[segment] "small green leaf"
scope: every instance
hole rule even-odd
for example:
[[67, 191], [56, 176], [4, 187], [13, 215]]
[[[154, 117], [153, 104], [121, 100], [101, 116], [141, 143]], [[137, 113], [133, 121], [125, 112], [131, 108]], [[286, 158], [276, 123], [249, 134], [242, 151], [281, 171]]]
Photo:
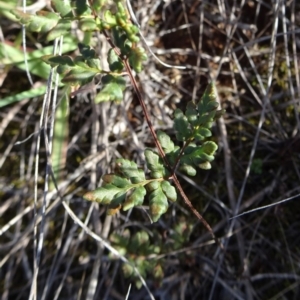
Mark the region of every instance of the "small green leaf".
[[204, 152], [208, 155], [214, 155], [218, 148], [217, 144], [215, 142], [211, 141], [206, 141], [208, 142], [205, 142], [202, 146]]
[[92, 59], [87, 59], [86, 64], [87, 62], [87, 64], [90, 68], [99, 69], [100, 71], [101, 67], [100, 60], [99, 58], [90, 58]]
[[94, 32], [99, 30], [98, 27], [98, 25], [94, 17], [88, 16], [81, 19], [80, 19], [79, 23], [79, 27], [82, 31], [87, 32]]
[[96, 58], [96, 54], [95, 50], [90, 47], [89, 45], [84, 45], [86, 44], [79, 43], [78, 46], [80, 52], [84, 59], [85, 60], [92, 59]]
[[212, 123], [214, 119], [215, 113], [215, 111], [211, 111], [213, 112], [205, 113], [201, 114], [199, 117], [197, 122], [198, 126], [202, 126], [207, 128], [211, 128], [212, 127]]
[[126, 29], [127, 23], [127, 19], [126, 14], [123, 14], [119, 12], [118, 11], [115, 15], [116, 17], [116, 21], [118, 26], [124, 30]]
[[216, 100], [217, 98], [217, 94], [216, 89], [214, 83], [210, 83], [207, 87], [202, 97], [197, 106], [199, 114], [198, 125], [202, 125], [209, 128], [211, 125], [215, 118], [216, 111], [219, 105], [219, 104]]
[[128, 180], [129, 179], [123, 178], [114, 174], [106, 174], [102, 176], [102, 180], [106, 183], [109, 183], [121, 188], [125, 188], [132, 183]]
[[157, 153], [150, 149], [145, 149], [144, 153], [145, 155], [147, 165], [148, 169], [151, 171], [151, 178], [161, 178], [165, 176], [166, 172], [166, 171], [162, 162], [161, 159]]
[[190, 126], [190, 125], [187, 118], [184, 114], [180, 109], [176, 109], [174, 113], [174, 128], [176, 131], [176, 136], [177, 140], [181, 141], [185, 141], [191, 137], [192, 133]]
[[134, 43], [138, 43], [140, 40], [140, 38], [138, 37], [139, 36], [130, 32], [128, 32], [128, 36], [127, 34], [129, 40]]
[[91, 13], [90, 9], [87, 4], [87, 1], [85, 0], [76, 0], [76, 13], [79, 17], [80, 16], [84, 14], [90, 15], [89, 14]]
[[123, 205], [123, 210], [126, 211], [134, 207], [135, 206], [140, 206], [143, 204], [145, 195], [146, 195], [146, 189], [142, 186], [139, 187], [135, 189], [134, 190], [131, 195], [127, 197]]
[[119, 196], [126, 193], [127, 191], [112, 184], [105, 184], [105, 185], [93, 191], [88, 192], [84, 194], [83, 198], [89, 201], [95, 201], [102, 204], [110, 204], [113, 199], [118, 195]]
[[133, 267], [131, 265], [127, 264], [122, 264], [122, 271], [124, 275], [125, 278], [129, 278], [131, 276], [135, 274], [134, 271]]
[[65, 65], [61, 65], [57, 66], [57, 73], [63, 76], [67, 75], [69, 71], [70, 72], [72, 68], [72, 67]]
[[158, 130], [157, 135], [159, 141], [165, 153], [168, 154], [172, 152], [173, 152], [175, 147], [173, 142], [169, 136], [164, 132], [160, 130]]
[[72, 11], [72, 9], [70, 1], [52, 0], [51, 3], [51, 4], [55, 11], [59, 13], [62, 17], [71, 17], [73, 16]]
[[169, 200], [173, 202], [175, 202], [177, 199], [177, 193], [175, 187], [171, 185], [172, 184], [168, 181], [162, 181], [161, 186], [162, 189], [164, 193], [168, 199]]
[[207, 170], [211, 169], [211, 165], [207, 160], [206, 162], [199, 164], [199, 168], [206, 170]]
[[123, 70], [124, 66], [122, 62], [120, 60], [118, 56], [115, 52], [114, 49], [110, 48], [108, 53], [108, 57], [107, 62], [108, 60], [109, 67], [112, 72], [121, 72]]
[[206, 128], [198, 128], [200, 129], [196, 132], [198, 133], [204, 137], [204, 138], [209, 137], [212, 135], [210, 130]]
[[127, 246], [129, 244], [130, 238], [130, 231], [127, 227], [122, 233], [122, 235], [119, 234], [115, 232], [114, 231], [111, 235], [110, 233], [109, 239], [111, 243], [116, 245]]
[[163, 192], [161, 187], [159, 184], [159, 187], [150, 193], [149, 198], [150, 201], [149, 202], [150, 213], [151, 217], [154, 222], [158, 221], [158, 220], [162, 214], [163, 214], [167, 211], [168, 207], [168, 203], [167, 198]]
[[49, 64], [53, 67], [60, 65], [64, 65], [71, 66], [71, 67], [75, 66], [75, 65], [71, 57], [66, 55], [55, 55], [57, 56], [51, 55], [46, 55], [40, 58], [46, 63]]
[[54, 28], [50, 30], [50, 31], [47, 35], [46, 39], [47, 41], [51, 41], [64, 35], [69, 34], [69, 33], [71, 29], [71, 22], [70, 20], [60, 19]]
[[124, 202], [126, 198], [126, 190], [125, 192], [124, 190], [115, 195], [115, 196], [109, 204], [108, 207], [108, 214], [112, 215], [113, 214], [117, 213], [121, 209], [122, 205]]
[[141, 230], [134, 234], [134, 235], [131, 240], [131, 247], [134, 249], [138, 249], [140, 250], [144, 248], [145, 250], [145, 246], [148, 247], [149, 245], [149, 236], [147, 232], [143, 230]]
[[131, 49], [129, 57], [129, 62], [133, 69], [138, 73], [140, 73], [142, 69], [142, 62], [148, 59], [145, 51], [144, 49], [140, 47], [136, 47], [136, 48]]
[[209, 112], [211, 110], [215, 110], [219, 107], [219, 103], [216, 101], [211, 101], [207, 104], [206, 108]]
[[200, 141], [205, 139], [206, 137], [210, 137], [212, 135], [210, 130], [204, 127], [201, 127], [196, 130], [195, 131], [194, 136], [196, 140], [196, 141]]
[[89, 62], [91, 65], [91, 60], [85, 62], [82, 56], [75, 57], [74, 61], [68, 56], [44, 56], [43, 59], [44, 61], [53, 66], [58, 66], [58, 73], [63, 75], [62, 83], [76, 83], [85, 84], [89, 82], [93, 79], [95, 75], [99, 74], [103, 71], [99, 68], [96, 67], [98, 66], [95, 62], [93, 65], [94, 67], [89, 66]]
[[180, 165], [179, 170], [184, 173], [188, 175], [189, 176], [195, 176], [196, 174], [196, 169], [190, 165], [185, 164], [181, 164], [183, 165]]
[[186, 117], [187, 117], [189, 122], [193, 125], [196, 125], [197, 123], [198, 116], [198, 112], [195, 104], [191, 101], [189, 103], [188, 101], [186, 112]]
[[178, 156], [180, 152], [180, 147], [178, 146], [174, 146], [174, 150], [172, 152], [166, 153], [166, 156], [168, 161], [171, 166], [174, 165], [177, 160]]
[[123, 98], [123, 92], [126, 86], [126, 82], [124, 78], [120, 76], [106, 75], [102, 77], [102, 81], [103, 87], [100, 92], [101, 93], [98, 93], [95, 99], [95, 103], [98, 103], [108, 101], [121, 101]]
[[37, 32], [46, 33], [50, 31], [51, 29], [55, 27], [58, 22], [60, 17], [55, 13], [51, 12], [41, 11], [39, 11], [39, 15], [34, 15], [22, 12], [23, 11], [15, 10], [11, 10], [12, 14], [14, 14], [19, 21], [26, 26], [27, 29], [32, 32]]
[[113, 14], [112, 13], [110, 10], [106, 10], [104, 13], [104, 19], [108, 25], [109, 24], [112, 27], [117, 25], [116, 16]]
[[137, 164], [134, 162], [124, 159], [118, 159], [116, 162], [117, 165], [121, 174], [130, 179], [132, 183], [138, 183], [144, 181], [145, 181], [145, 175], [143, 170], [138, 169]]
[[64, 77], [62, 81], [64, 83], [76, 83], [85, 84], [91, 82], [96, 75], [99, 74], [100, 74], [101, 70], [91, 68], [87, 65], [83, 66], [78, 66], [73, 67]]
[[[128, 32], [133, 35], [135, 35], [139, 33], [139, 28], [134, 24], [130, 24], [129, 27]], [[134, 42], [133, 40], [132, 42]]]
[[131, 50], [132, 44], [130, 41], [128, 41], [126, 34], [122, 31], [120, 27], [113, 27], [112, 30], [114, 41], [115, 45], [119, 48], [123, 56], [124, 55], [129, 55]]
[[125, 17], [126, 19], [127, 15], [127, 11], [121, 1], [117, 0], [118, 1], [115, 1], [117, 5], [117, 9], [118, 13], [121, 17]]
[[147, 190], [150, 192], [151, 192], [159, 188], [160, 184], [160, 182], [156, 180], [152, 181], [146, 185]]
[[[141, 280], [137, 279], [136, 278], [135, 285], [138, 290], [141, 289], [142, 285], [143, 287], [143, 282], [142, 284]], [[140, 270], [140, 273], [143, 277], [142, 273], [143, 274]]]
[[217, 93], [215, 85], [212, 81], [211, 83], [209, 83], [200, 101], [206, 105], [210, 102], [213, 101], [215, 101], [217, 98]]
[[[192, 165], [192, 164], [196, 166], [205, 162], [210, 162], [215, 159], [214, 158], [215, 151], [216, 151], [218, 147], [217, 146], [213, 141], [208, 141], [203, 144], [204, 145], [198, 146], [194, 145], [196, 144], [191, 144], [187, 147], [185, 152], [181, 159], [182, 164]], [[203, 165], [204, 169], [205, 165]]]

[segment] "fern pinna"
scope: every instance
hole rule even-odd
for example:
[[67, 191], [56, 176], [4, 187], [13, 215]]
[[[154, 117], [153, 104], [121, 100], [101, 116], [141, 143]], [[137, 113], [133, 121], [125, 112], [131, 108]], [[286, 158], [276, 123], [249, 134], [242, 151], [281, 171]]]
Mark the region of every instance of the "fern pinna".
[[215, 154], [218, 147], [215, 142], [206, 139], [212, 136], [211, 129], [214, 120], [220, 116], [223, 111], [218, 109], [219, 105], [216, 99], [216, 90], [215, 86], [212, 82], [208, 86], [202, 97], [198, 103], [189, 102], [185, 112], [177, 109], [174, 114], [174, 127], [176, 134], [176, 144], [164, 131], [157, 131], [157, 137], [158, 141], [165, 154], [164, 160], [155, 150], [148, 148], [144, 151], [146, 165], [149, 172], [145, 174], [143, 169], [139, 168], [135, 162], [124, 159], [118, 159], [116, 163], [116, 172], [112, 174], [106, 174], [102, 177], [103, 181], [102, 186], [85, 194], [84, 198], [91, 201], [95, 201], [108, 206], [108, 214], [115, 214], [119, 209], [127, 210], [136, 206], [141, 206], [144, 202], [145, 198], [148, 198], [149, 204], [150, 216], [155, 223], [167, 210], [169, 205], [168, 201], [173, 202], [177, 200], [177, 192], [173, 182], [174, 176], [177, 169], [190, 176], [196, 176], [196, 168], [210, 169]]

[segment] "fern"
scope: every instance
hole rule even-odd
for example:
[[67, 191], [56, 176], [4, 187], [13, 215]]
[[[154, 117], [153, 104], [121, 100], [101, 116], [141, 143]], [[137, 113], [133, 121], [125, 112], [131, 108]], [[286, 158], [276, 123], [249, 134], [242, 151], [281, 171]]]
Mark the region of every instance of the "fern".
[[220, 116], [223, 111], [218, 109], [218, 104], [216, 101], [216, 89], [212, 82], [208, 86], [202, 97], [198, 103], [189, 102], [185, 113], [180, 110], [176, 110], [174, 116], [174, 127], [176, 134], [177, 144], [184, 142], [182, 146], [176, 145], [166, 133], [162, 131], [158, 131], [157, 136], [159, 142], [169, 164], [167, 166], [161, 156], [154, 149], [145, 149], [144, 153], [146, 165], [148, 170], [147, 176], [133, 161], [122, 159], [117, 160], [117, 165], [118, 171], [114, 174], [107, 174], [102, 177], [103, 183], [101, 187], [84, 195], [85, 199], [98, 202], [102, 204], [108, 205], [108, 213], [114, 213], [121, 209], [126, 210], [144, 204], [145, 198], [148, 198], [150, 215], [153, 221], [157, 221], [167, 210], [169, 205], [168, 201], [175, 202], [178, 196], [172, 180], [177, 165], [181, 171], [191, 176], [195, 176], [197, 168], [207, 169], [211, 169], [211, 163], [218, 148], [215, 142], [206, 140], [206, 138], [211, 136], [211, 128], [214, 120]]
[[107, 9], [104, 1], [94, 1], [90, 4], [86, 0], [68, 1], [52, 0], [54, 12], [40, 12], [37, 16], [15, 10], [13, 13], [28, 30], [39, 33], [46, 41], [50, 41], [69, 32], [73, 21], [77, 21], [82, 31], [88, 36], [92, 32], [100, 31], [106, 37], [111, 47], [107, 54], [107, 60], [110, 70], [103, 70], [95, 50], [90, 46], [84, 43], [78, 43], [79, 54], [74, 57], [67, 55], [48, 55], [41, 58], [60, 74], [61, 85], [71, 85], [82, 86], [94, 80], [95, 76], [101, 76], [101, 88], [95, 99], [96, 103], [107, 101], [122, 101], [125, 88], [124, 74], [128, 75], [140, 102], [147, 122], [151, 131], [157, 150], [151, 149], [144, 149], [145, 163], [148, 171], [144, 173], [134, 162], [120, 158], [117, 162], [117, 171], [112, 174], [106, 174], [102, 177], [103, 183], [97, 190], [87, 192], [84, 196], [86, 200], [95, 201], [108, 206], [108, 214], [114, 214], [121, 209], [126, 210], [143, 205], [146, 199], [148, 201], [150, 213], [153, 221], [157, 221], [168, 209], [169, 201], [174, 202], [178, 197], [178, 192], [197, 217], [214, 236], [210, 227], [192, 205], [186, 196], [176, 176], [177, 169], [191, 176], [195, 176], [198, 168], [209, 169], [218, 148], [214, 141], [208, 140], [212, 135], [211, 128], [214, 121], [223, 113], [216, 100], [216, 89], [214, 83], [210, 83], [199, 102], [189, 102], [185, 111], [178, 109], [174, 112], [174, 128], [176, 137], [174, 141], [165, 133], [161, 131], [155, 132], [152, 125], [132, 70], [139, 73], [142, 69], [142, 64], [147, 58], [144, 48], [139, 46], [139, 28], [131, 22], [130, 15], [122, 1], [114, 0], [114, 10]]

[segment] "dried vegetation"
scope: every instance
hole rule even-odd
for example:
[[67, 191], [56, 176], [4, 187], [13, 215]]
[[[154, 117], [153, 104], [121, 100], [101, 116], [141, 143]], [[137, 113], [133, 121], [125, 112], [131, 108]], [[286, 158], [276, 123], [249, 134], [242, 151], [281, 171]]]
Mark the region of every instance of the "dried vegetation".
[[[43, 207], [43, 196], [46, 166], [46, 151], [43, 139], [39, 153], [38, 219], [34, 219], [34, 183], [35, 155], [42, 101], [40, 96], [0, 108], [0, 289], [1, 299], [28, 299], [34, 276], [34, 250], [42, 249], [37, 284], [37, 299], [124, 299], [131, 281], [125, 278], [124, 273], [129, 272], [119, 260], [112, 260], [112, 254], [100, 241], [88, 235], [66, 210], [66, 204], [88, 228], [120, 250], [119, 238], [128, 239], [143, 229], [149, 236], [150, 244], [158, 247], [151, 252], [134, 248], [134, 243], [123, 251], [124, 256], [136, 262], [140, 260], [153, 262], [143, 275], [155, 299], [300, 299], [300, 221], [299, 196], [288, 202], [230, 220], [236, 214], [300, 194], [300, 125], [299, 116], [300, 82], [299, 64], [300, 42], [300, 3], [296, 1], [247, 0], [243, 1], [223, 0], [144, 1], [136, 0], [132, 4], [148, 44], [161, 59], [171, 64], [186, 65], [186, 70], [169, 69], [160, 65], [150, 56], [138, 78], [156, 129], [162, 129], [172, 135], [172, 113], [176, 107], [185, 107], [186, 102], [201, 96], [208, 82], [214, 80], [217, 86], [220, 103], [227, 113], [215, 124], [214, 135], [220, 149], [210, 172], [202, 171], [192, 180], [178, 173], [180, 181], [195, 207], [206, 219], [226, 247], [224, 252], [210, 240], [210, 236], [180, 199], [156, 224], [151, 224], [144, 208], [107, 217], [104, 207], [84, 201], [81, 196], [88, 190], [98, 186], [102, 174], [113, 170], [115, 160], [120, 157], [133, 159], [143, 167], [142, 149], [154, 145], [134, 93], [129, 85], [122, 104], [108, 103], [93, 105], [94, 87], [79, 94], [69, 102], [68, 137], [65, 142], [58, 185], [60, 195], [67, 202], [64, 207], [54, 187], [50, 186]], [[24, 72], [14, 66], [1, 66], [0, 98], [28, 90], [29, 86]], [[20, 38], [20, 26], [1, 17], [1, 43], [19, 45], [15, 40]], [[145, 288], [136, 289], [133, 285], [128, 299], [150, 299]], [[27, 47], [28, 52], [41, 46], [34, 35], [29, 35]], [[99, 55], [105, 55], [107, 44], [100, 34], [97, 38]], [[33, 76], [34, 85], [46, 84], [39, 76]]]

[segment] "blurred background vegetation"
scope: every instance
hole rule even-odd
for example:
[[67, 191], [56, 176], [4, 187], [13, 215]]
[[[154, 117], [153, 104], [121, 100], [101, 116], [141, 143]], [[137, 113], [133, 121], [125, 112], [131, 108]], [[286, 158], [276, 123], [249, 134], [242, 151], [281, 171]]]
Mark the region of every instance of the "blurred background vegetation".
[[[161, 129], [174, 136], [172, 125], [173, 112], [176, 107], [183, 108], [189, 100], [200, 98], [209, 81], [216, 81], [220, 103], [227, 113], [214, 125], [214, 138], [220, 149], [210, 171], [199, 171], [196, 178], [191, 179], [179, 173], [178, 177], [196, 209], [202, 214], [226, 246], [225, 252], [219, 249], [203, 226], [179, 199], [157, 223], [151, 224], [146, 212], [148, 207], [135, 208], [129, 212], [107, 216], [105, 207], [82, 200], [83, 193], [100, 185], [101, 176], [114, 170], [114, 161], [120, 157], [134, 159], [142, 168], [144, 164], [143, 149], [155, 146], [129, 81], [122, 103], [94, 103], [97, 82], [71, 97], [66, 87], [58, 90], [58, 103], [55, 110], [54, 141], [52, 159], [60, 194], [79, 219], [98, 235], [106, 239], [123, 255], [137, 265], [155, 299], [300, 299], [300, 208], [299, 204], [300, 182], [300, 131], [299, 112], [300, 90], [299, 56], [300, 50], [300, 3], [296, 0], [246, 0], [242, 1], [226, 0], [172, 0], [168, 1], [132, 0], [132, 5], [147, 42], [155, 54], [167, 63], [186, 66], [185, 70], [163, 67], [150, 55], [138, 77], [155, 129]], [[0, 1], [0, 292], [1, 300], [29, 299], [34, 275], [34, 251], [38, 248], [34, 241], [43, 234], [42, 253], [38, 275], [36, 299], [124, 299], [130, 284], [133, 285], [128, 299], [151, 299], [128, 264], [123, 264], [98, 241], [92, 238], [68, 215], [52, 183], [42, 207], [47, 160], [45, 142], [42, 134], [38, 162], [35, 155], [46, 83], [51, 68], [38, 58], [53, 52], [53, 43], [43, 41], [40, 35], [26, 31], [26, 52], [28, 67], [24, 62], [22, 27], [9, 11], [22, 3], [14, 0]], [[64, 35], [63, 53], [78, 54], [77, 42], [88, 38], [106, 68], [107, 42], [100, 32], [88, 35], [74, 26], [69, 35]], [[232, 221], [230, 217], [248, 210], [292, 197], [291, 201], [246, 215]], [[27, 11], [51, 10], [50, 1], [27, 1]], [[35, 229], [34, 189], [34, 172], [38, 165], [38, 216]], [[30, 73], [32, 82], [28, 80], [26, 69]], [[53, 116], [45, 116], [50, 124]]]

